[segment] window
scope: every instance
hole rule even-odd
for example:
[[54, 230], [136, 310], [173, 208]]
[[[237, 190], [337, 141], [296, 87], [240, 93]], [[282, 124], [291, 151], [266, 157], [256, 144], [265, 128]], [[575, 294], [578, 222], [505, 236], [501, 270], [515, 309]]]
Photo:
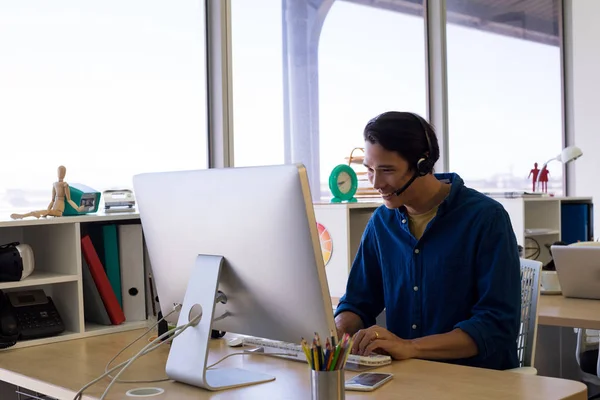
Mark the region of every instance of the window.
[[[559, 0], [542, 0], [504, 3], [487, 0], [468, 2], [460, 0], [447, 0], [447, 43], [448, 65], [449, 153], [450, 169], [460, 174], [469, 186], [485, 190], [532, 190], [532, 181], [526, 177], [537, 161], [539, 169], [547, 161], [561, 152], [563, 145], [560, 40], [558, 29]], [[549, 174], [548, 192], [563, 194], [562, 166], [558, 161], [548, 165]]]
[[234, 163], [235, 167], [246, 166], [284, 164], [284, 118], [283, 65], [282, 0], [231, 0], [232, 69], [233, 101]]
[[329, 195], [328, 178], [331, 171], [337, 164], [343, 163], [354, 147], [364, 147], [362, 132], [368, 120], [383, 112], [392, 110], [415, 112], [427, 118], [427, 95], [424, 21], [422, 4], [411, 2], [386, 3], [386, 7], [374, 5], [361, 5], [362, 1], [335, 1], [325, 20], [319, 46], [319, 93], [321, 184], [322, 193]]
[[0, 161], [0, 210], [33, 210], [46, 207], [50, 200], [52, 184], [57, 178], [57, 166], [64, 165], [67, 169], [66, 182], [81, 183], [100, 191], [109, 188], [131, 188], [133, 175], [139, 172], [207, 168], [204, 14], [203, 2], [187, 0], [173, 3], [154, 0], [79, 2], [65, 0], [49, 2], [39, 0], [34, 2], [7, 2], [0, 7], [0, 33], [5, 40], [0, 40], [0, 107], [2, 114], [0, 121], [3, 143]]
[[362, 130], [369, 119], [386, 110], [407, 110], [426, 115], [426, 81], [423, 10], [420, 2], [411, 1], [396, 5], [376, 6], [360, 0], [325, 2], [302, 0], [264, 0], [258, 1], [232, 0], [233, 115], [234, 121], [234, 162], [236, 166], [275, 164], [286, 162], [302, 162], [307, 166], [313, 197], [318, 198], [329, 193], [327, 182], [331, 169], [348, 157], [352, 149], [363, 145]]

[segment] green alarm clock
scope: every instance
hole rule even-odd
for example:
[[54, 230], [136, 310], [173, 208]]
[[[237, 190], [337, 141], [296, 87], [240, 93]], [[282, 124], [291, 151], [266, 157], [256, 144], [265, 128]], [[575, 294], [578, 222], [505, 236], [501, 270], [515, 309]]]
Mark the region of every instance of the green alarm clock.
[[351, 202], [357, 202], [357, 199], [353, 196], [356, 194], [358, 187], [358, 179], [354, 170], [349, 165], [341, 164], [335, 167], [332, 171], [329, 178], [329, 187], [334, 197], [331, 200], [332, 203], [340, 203], [344, 201]]

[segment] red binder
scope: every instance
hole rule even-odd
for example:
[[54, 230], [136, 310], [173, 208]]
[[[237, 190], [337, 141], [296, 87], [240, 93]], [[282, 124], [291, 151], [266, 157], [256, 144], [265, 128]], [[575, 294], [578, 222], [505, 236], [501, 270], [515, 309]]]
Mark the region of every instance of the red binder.
[[119, 304], [116, 296], [109, 281], [96, 251], [89, 236], [85, 235], [81, 240], [82, 250], [83, 255], [89, 267], [93, 279], [97, 287], [112, 324], [119, 325], [125, 321], [125, 316], [123, 311]]

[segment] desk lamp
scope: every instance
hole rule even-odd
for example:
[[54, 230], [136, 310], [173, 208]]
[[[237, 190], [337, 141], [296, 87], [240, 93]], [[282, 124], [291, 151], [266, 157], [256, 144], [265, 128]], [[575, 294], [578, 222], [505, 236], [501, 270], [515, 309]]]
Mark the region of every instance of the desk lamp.
[[539, 188], [539, 177], [541, 173], [546, 167], [549, 162], [556, 160], [560, 161], [564, 164], [566, 164], [577, 159], [583, 154], [581, 149], [576, 146], [569, 146], [562, 150], [562, 152], [557, 156], [552, 158], [544, 163], [537, 177], [536, 182], [536, 188], [540, 189]]

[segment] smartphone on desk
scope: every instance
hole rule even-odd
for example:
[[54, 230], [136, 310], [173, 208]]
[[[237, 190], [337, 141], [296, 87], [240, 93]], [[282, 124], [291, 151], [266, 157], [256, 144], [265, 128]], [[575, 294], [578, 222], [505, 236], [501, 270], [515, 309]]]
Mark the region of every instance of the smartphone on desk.
[[345, 383], [345, 390], [366, 391], [372, 391], [380, 387], [393, 378], [393, 374], [389, 373], [373, 372], [365, 372], [357, 375], [349, 379]]

